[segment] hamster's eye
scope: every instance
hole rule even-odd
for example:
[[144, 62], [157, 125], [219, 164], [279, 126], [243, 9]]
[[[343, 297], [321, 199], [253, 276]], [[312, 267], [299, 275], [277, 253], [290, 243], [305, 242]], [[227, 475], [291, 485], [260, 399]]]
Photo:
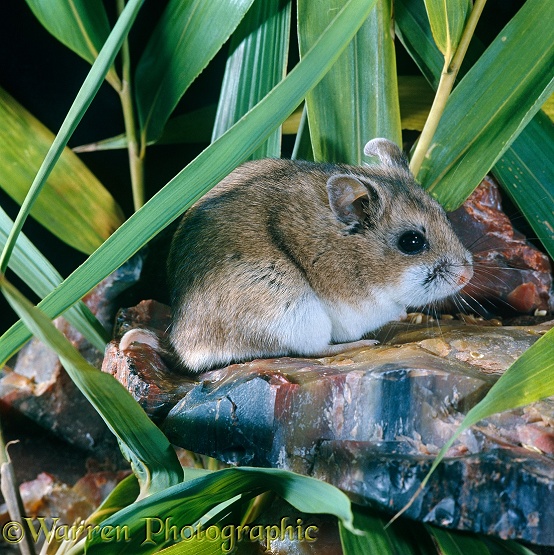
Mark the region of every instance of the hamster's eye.
[[429, 248], [425, 235], [423, 233], [412, 230], [403, 233], [399, 238], [397, 244], [398, 248], [402, 253], [410, 255], [418, 254]]

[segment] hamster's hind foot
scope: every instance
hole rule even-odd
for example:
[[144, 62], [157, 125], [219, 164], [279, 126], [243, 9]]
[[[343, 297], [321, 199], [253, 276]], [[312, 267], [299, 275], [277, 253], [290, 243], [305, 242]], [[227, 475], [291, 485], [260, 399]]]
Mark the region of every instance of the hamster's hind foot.
[[357, 341], [349, 342], [330, 345], [321, 353], [317, 356], [324, 357], [333, 356], [338, 354], [356, 349], [367, 348], [371, 348], [380, 343], [376, 340], [359, 340]]

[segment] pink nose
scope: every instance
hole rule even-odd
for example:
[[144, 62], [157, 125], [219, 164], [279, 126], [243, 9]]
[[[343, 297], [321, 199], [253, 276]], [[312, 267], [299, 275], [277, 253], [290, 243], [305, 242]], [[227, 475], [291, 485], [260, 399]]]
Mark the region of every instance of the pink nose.
[[457, 285], [461, 286], [465, 286], [471, 279], [473, 275], [473, 271], [472, 267], [464, 267], [457, 281]]

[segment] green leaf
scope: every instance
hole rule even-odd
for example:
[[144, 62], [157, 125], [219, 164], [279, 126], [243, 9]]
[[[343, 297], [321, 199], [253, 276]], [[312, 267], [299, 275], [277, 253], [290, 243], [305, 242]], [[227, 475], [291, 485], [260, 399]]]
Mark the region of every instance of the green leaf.
[[[209, 143], [211, 139], [211, 130], [214, 124], [217, 108], [217, 104], [212, 104], [187, 113], [178, 115], [171, 118], [166, 125], [161, 137], [157, 141], [148, 142], [155, 145], [171, 144]], [[73, 148], [73, 152], [89, 152], [127, 148], [127, 137], [122, 134], [117, 136]], [[293, 134], [297, 133], [302, 108], [299, 108], [283, 122], [282, 134]]]
[[[346, 529], [353, 531], [353, 517], [348, 497], [338, 489], [322, 481], [283, 470], [242, 467], [221, 470], [185, 483], [181, 483], [140, 501], [120, 511], [102, 523], [102, 527], [128, 525], [130, 541], [122, 545], [114, 545], [102, 541], [98, 531], [87, 545], [87, 553], [94, 554], [107, 553], [114, 555], [121, 552], [144, 553], [156, 553], [172, 541], [165, 536], [166, 525], [176, 525], [178, 529], [188, 526], [195, 526], [199, 520], [223, 502], [227, 507], [229, 500], [240, 494], [252, 495], [267, 491], [273, 491], [300, 511], [312, 514], [326, 513], [337, 516]], [[153, 532], [145, 546], [151, 548], [147, 551], [140, 551], [141, 544], [148, 538], [145, 532], [149, 518]], [[288, 525], [296, 526], [296, 522], [291, 521]]]
[[[80, 251], [90, 254], [121, 224], [124, 218], [121, 210], [113, 198], [97, 179], [71, 150], [65, 148], [61, 154], [59, 163], [48, 179], [41, 195], [31, 210], [31, 215], [57, 237]], [[8, 94], [0, 88], [0, 176], [0, 185], [17, 203], [22, 204], [37, 171], [54, 139], [54, 135]]]
[[502, 183], [503, 188], [525, 216], [535, 232], [537, 236], [552, 258], [554, 258], [554, 163], [554, 124], [541, 110], [533, 119], [525, 129], [525, 134], [521, 134], [493, 168], [493, 174]]
[[12, 230], [0, 258], [0, 272], [4, 271], [7, 266], [11, 252], [24, 223], [53, 169], [60, 158], [68, 141], [100, 87], [122, 44], [144, 0], [129, 0], [84, 82], [63, 123], [33, 181], [16, 219]]
[[535, 552], [514, 541], [505, 541], [491, 537], [486, 537], [482, 539], [487, 545], [491, 554], [492, 555], [535, 555]]
[[518, 358], [493, 386], [483, 400], [470, 410], [461, 425], [467, 427], [493, 414], [523, 406], [547, 397], [554, 395], [554, 328], [542, 337]]
[[[295, 68], [259, 103], [227, 132], [206, 149], [157, 194], [132, 216], [55, 291], [42, 301], [39, 305], [49, 317], [55, 317], [72, 305], [98, 283], [128, 259], [160, 231], [244, 160], [280, 125], [300, 103], [308, 90], [318, 82], [340, 54], [368, 15], [372, 5], [358, 0], [351, 0], [338, 14], [333, 22]], [[0, 338], [0, 360], [5, 360], [27, 340], [30, 335], [19, 322]]]
[[[10, 259], [9, 268], [41, 298], [46, 296], [62, 282], [63, 278], [35, 246], [29, 241], [25, 235], [20, 234]], [[109, 336], [95, 317], [83, 302], [79, 302], [64, 313], [64, 317], [99, 350], [103, 352]], [[13, 224], [13, 222], [0, 206], [0, 251], [4, 246]]]
[[360, 508], [353, 507], [354, 521], [354, 526], [356, 530], [363, 532], [363, 534], [353, 532], [347, 529], [339, 521], [339, 528], [342, 546], [344, 555], [359, 555], [363, 554], [374, 555], [422, 555], [429, 552], [424, 550], [424, 542], [425, 534], [420, 533], [422, 526], [417, 523], [397, 522], [388, 527], [386, 518], [377, 516]]
[[135, 474], [131, 474], [120, 481], [101, 504], [87, 520], [90, 522], [99, 523], [120, 510], [132, 504], [137, 498], [140, 493], [139, 483]]
[[[110, 33], [110, 27], [107, 15], [102, 0], [25, 0], [41, 24], [57, 39], [85, 60], [92, 64], [96, 58], [102, 46]], [[109, 73], [108, 79], [115, 88], [119, 88], [119, 80], [113, 67]]]
[[450, 62], [457, 48], [460, 41], [468, 14], [471, 9], [471, 4], [470, 0], [424, 0], [425, 6], [428, 16], [432, 33], [435, 43], [444, 56], [446, 63]]
[[[551, 255], [553, 251], [552, 238], [554, 224], [548, 201], [553, 197], [550, 184], [554, 183], [553, 169], [552, 168], [554, 133], [549, 121], [539, 112], [533, 118], [496, 164], [492, 170], [514, 202], [518, 205]], [[425, 20], [423, 7], [416, 3], [397, 0], [396, 8], [398, 31], [402, 41], [430, 83], [436, 88], [441, 70], [441, 55], [432, 45], [431, 31], [428, 24]], [[477, 40], [473, 40], [466, 58], [476, 60], [484, 49]]]
[[[423, 185], [449, 210], [455, 209], [465, 200], [538, 110], [554, 89], [553, 73], [554, 49], [549, 18], [543, 16], [550, 6], [549, 0], [528, 0], [473, 67], [468, 72], [455, 89], [450, 97], [438, 128], [417, 177]], [[454, 135], [452, 129], [458, 130]]]
[[221, 544], [205, 537], [201, 538], [194, 537], [194, 539], [182, 541], [169, 547], [155, 552], [163, 555], [221, 555], [222, 551]]
[[170, 0], [147, 45], [136, 69], [135, 86], [139, 118], [143, 144], [160, 136], [169, 117], [183, 94], [218, 51], [236, 28], [251, 4], [253, 0], [235, 0], [231, 2], [207, 2], [203, 0]]
[[427, 525], [427, 529], [433, 537], [440, 551], [441, 555], [463, 555], [467, 554], [476, 555], [491, 555], [484, 541], [477, 536], [468, 534], [462, 534]]
[[[374, 6], [369, 16], [343, 54], [323, 79], [306, 97], [310, 133], [315, 159], [319, 161], [329, 161], [361, 164], [363, 160], [363, 148], [366, 142], [375, 137], [386, 137], [400, 145], [402, 144], [394, 45], [391, 33], [391, 0], [373, 0], [370, 4]], [[319, 3], [308, 0], [298, 0], [298, 30], [301, 57], [321, 35], [335, 12], [344, 5], [344, 0], [331, 0], [323, 10]]]
[[5, 278], [1, 278], [0, 283], [3, 292], [12, 307], [24, 321], [33, 334], [57, 353], [66, 371], [82, 393], [95, 408], [118, 439], [123, 453], [130, 462], [141, 486], [141, 496], [145, 496], [162, 490], [181, 481], [183, 477], [182, 469], [173, 448], [165, 436], [151, 421], [125, 388], [112, 376], [96, 369], [88, 363], [65, 337], [40, 310], [35, 307], [16, 290]]
[[432, 87], [436, 90], [444, 64], [443, 56], [437, 47], [432, 35], [428, 18], [423, 3], [408, 0], [395, 0], [395, 13], [396, 33], [404, 46]]
[[[286, 73], [290, 30], [291, 6], [290, 0], [256, 0], [233, 35], [230, 46], [230, 53], [226, 65], [216, 118], [211, 140], [216, 140], [254, 106], [276, 85], [285, 77]], [[278, 128], [271, 135], [266, 142], [251, 155], [252, 160], [268, 157], [279, 157], [281, 153], [281, 133]]]

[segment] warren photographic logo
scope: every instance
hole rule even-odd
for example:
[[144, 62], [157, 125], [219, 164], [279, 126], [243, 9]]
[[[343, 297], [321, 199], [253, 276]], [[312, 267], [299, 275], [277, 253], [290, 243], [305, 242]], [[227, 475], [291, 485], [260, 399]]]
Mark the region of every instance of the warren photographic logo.
[[11, 521], [3, 525], [1, 535], [4, 541], [11, 544], [20, 543], [27, 536], [35, 543], [40, 541], [75, 542], [85, 538], [105, 543], [118, 542], [129, 542], [134, 538], [140, 539], [142, 545], [155, 545], [164, 546], [179, 542], [208, 542], [221, 544], [221, 553], [231, 553], [239, 543], [247, 541], [264, 543], [267, 550], [271, 550], [271, 543], [278, 541], [316, 542], [319, 528], [313, 525], [306, 526], [301, 519], [282, 518], [278, 524], [270, 525], [227, 525], [223, 527], [212, 525], [205, 528], [200, 523], [193, 525], [180, 525], [171, 517], [166, 518], [148, 517], [140, 520], [140, 524], [112, 526], [108, 525], [78, 524], [69, 525], [60, 523], [60, 518], [49, 519], [42, 517], [35, 518], [24, 518], [23, 522]]

